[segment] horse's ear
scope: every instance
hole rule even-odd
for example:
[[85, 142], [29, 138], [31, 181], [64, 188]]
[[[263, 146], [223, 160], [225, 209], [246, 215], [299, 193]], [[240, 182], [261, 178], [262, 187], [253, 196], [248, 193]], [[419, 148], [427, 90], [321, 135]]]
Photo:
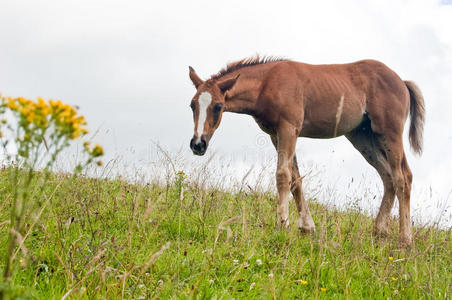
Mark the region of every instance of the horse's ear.
[[204, 81], [200, 79], [198, 75], [196, 73], [194, 69], [190, 66], [189, 67], [189, 76], [195, 87], [196, 88], [198, 88]]
[[237, 76], [232, 78], [228, 79], [218, 82], [218, 85], [223, 94], [225, 93], [233, 87], [240, 75], [239, 73]]

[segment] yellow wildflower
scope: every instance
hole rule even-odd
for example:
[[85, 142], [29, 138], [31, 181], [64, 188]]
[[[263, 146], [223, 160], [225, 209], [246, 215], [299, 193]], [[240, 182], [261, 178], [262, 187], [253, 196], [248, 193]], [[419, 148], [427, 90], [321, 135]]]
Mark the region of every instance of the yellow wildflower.
[[21, 97], [20, 97], [18, 98], [17, 99], [17, 100], [20, 104], [25, 106], [27, 104], [27, 100], [25, 98]]
[[46, 117], [41, 117], [34, 120], [36, 121], [34, 123], [39, 127], [44, 128], [48, 126], [48, 122]]
[[75, 124], [76, 123], [82, 125], [87, 125], [87, 123], [84, 117], [85, 116], [80, 116], [74, 119]]
[[397, 281], [397, 278], [393, 277], [392, 278], [391, 277], [392, 281]]
[[327, 288], [322, 287], [319, 289], [323, 292], [326, 292]]
[[99, 145], [95, 145], [95, 147], [93, 149], [91, 153], [94, 157], [98, 157], [103, 155], [104, 153], [104, 152], [103, 148]]
[[45, 116], [49, 115], [51, 113], [51, 109], [50, 106], [46, 105], [42, 107], [41, 108], [42, 114]]
[[9, 102], [7, 106], [12, 110], [17, 110], [19, 107], [14, 100], [13, 100]]
[[63, 118], [69, 117], [71, 116], [71, 112], [68, 110], [64, 110], [62, 113], [61, 111], [60, 118], [62, 118], [65, 119]]
[[28, 116], [30, 114], [31, 110], [29, 106], [25, 106], [18, 111], [24, 116]]
[[306, 285], [309, 283], [307, 281], [303, 280], [296, 280], [296, 282], [300, 283], [302, 285]]
[[60, 100], [57, 101], [49, 100], [49, 102], [52, 108], [56, 109], [54, 110], [59, 110], [61, 108], [62, 104]]
[[73, 139], [75, 139], [79, 137], [81, 135], [80, 131], [75, 131], [71, 134], [70, 138]]
[[[35, 129], [39, 129], [46, 130], [50, 125], [58, 136], [70, 139], [75, 139], [88, 133], [88, 130], [84, 127], [87, 123], [84, 117], [77, 115], [77, 110], [70, 105], [65, 104], [60, 101], [49, 100], [47, 101], [40, 97], [35, 100], [30, 100], [23, 97], [14, 98], [10, 97], [4, 97], [0, 96], [0, 104], [1, 108], [9, 108], [13, 113], [18, 114], [20, 121], [20, 126], [31, 135], [34, 135]], [[100, 146], [88, 151], [91, 155], [95, 157], [103, 155], [103, 150]], [[34, 136], [25, 136], [23, 140], [30, 140]], [[8, 120], [4, 119], [0, 122], [6, 124]]]
[[387, 260], [393, 261], [393, 257], [391, 256], [387, 258], [389, 259]]
[[36, 118], [36, 116], [34, 112], [32, 111], [28, 113], [27, 114], [26, 120], [30, 123], [34, 122]]
[[14, 99], [10, 97], [3, 97], [1, 98], [3, 103], [7, 107], [12, 110], [16, 110], [18, 107], [18, 105], [16, 103], [15, 99]]

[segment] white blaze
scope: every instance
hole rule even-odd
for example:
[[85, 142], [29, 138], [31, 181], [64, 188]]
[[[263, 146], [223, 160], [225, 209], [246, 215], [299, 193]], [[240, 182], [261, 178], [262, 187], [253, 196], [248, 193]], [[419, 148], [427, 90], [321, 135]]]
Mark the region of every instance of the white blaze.
[[201, 93], [198, 99], [199, 108], [199, 112], [197, 128], [197, 139], [199, 140], [204, 130], [204, 127], [207, 116], [207, 109], [212, 101], [212, 97], [210, 93], [208, 92], [205, 92]]

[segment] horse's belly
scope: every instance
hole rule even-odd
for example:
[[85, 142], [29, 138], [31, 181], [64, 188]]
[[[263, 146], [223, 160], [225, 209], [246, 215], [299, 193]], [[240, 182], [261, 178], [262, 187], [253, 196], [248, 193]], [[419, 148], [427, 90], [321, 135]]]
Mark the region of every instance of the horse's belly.
[[345, 124], [339, 124], [336, 128], [336, 124], [330, 123], [324, 122], [326, 123], [321, 123], [317, 122], [311, 123], [305, 119], [302, 130], [299, 136], [301, 137], [318, 138], [332, 138], [336, 137], [341, 136], [350, 132], [359, 126], [363, 119], [363, 116], [354, 122]]
[[302, 128], [300, 135], [300, 137], [320, 138], [332, 138], [343, 135], [358, 127], [361, 123], [365, 112], [364, 103], [357, 101], [349, 101], [342, 104], [343, 105], [338, 104], [334, 109], [319, 106], [311, 108], [307, 107], [305, 108], [304, 117]]

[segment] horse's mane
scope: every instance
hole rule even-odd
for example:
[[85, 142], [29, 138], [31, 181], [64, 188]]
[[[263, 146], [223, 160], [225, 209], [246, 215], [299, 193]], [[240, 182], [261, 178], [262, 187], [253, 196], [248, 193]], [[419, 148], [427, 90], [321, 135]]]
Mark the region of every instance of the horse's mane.
[[273, 62], [283, 61], [287, 61], [288, 60], [280, 57], [269, 56], [265, 56], [259, 57], [261, 56], [257, 55], [254, 57], [244, 58], [244, 59], [227, 64], [227, 66], [219, 71], [219, 72], [211, 76], [211, 80], [215, 80], [220, 78], [237, 70], [248, 67]]

